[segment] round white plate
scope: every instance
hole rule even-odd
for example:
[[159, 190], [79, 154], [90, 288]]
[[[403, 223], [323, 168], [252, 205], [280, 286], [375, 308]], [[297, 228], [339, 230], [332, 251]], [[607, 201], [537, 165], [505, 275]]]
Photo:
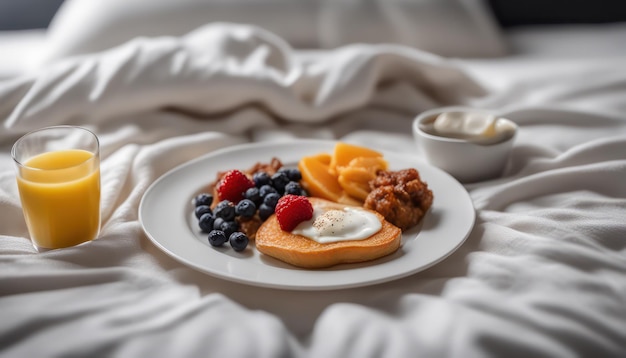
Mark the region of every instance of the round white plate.
[[253, 242], [242, 252], [236, 252], [227, 244], [219, 248], [214, 248], [208, 243], [207, 235], [200, 231], [193, 213], [192, 199], [199, 193], [205, 191], [208, 184], [214, 180], [217, 172], [232, 169], [246, 169], [258, 162], [268, 162], [273, 157], [277, 157], [286, 165], [295, 165], [301, 157], [323, 152], [332, 153], [336, 141], [300, 140], [296, 142], [253, 144], [232, 147], [211, 153], [186, 163], [166, 173], [152, 184], [145, 193], [139, 206], [139, 220], [149, 239], [164, 252], [182, 263], [200, 271], [224, 279], [257, 286], [303, 290], [316, 290], [344, 288], [369, 285], [401, 278], [425, 269], [441, 261], [457, 249], [466, 239], [474, 225], [475, 213], [471, 199], [464, 187], [448, 174], [413, 157], [387, 152], [383, 154], [393, 171], [412, 167], [418, 169], [423, 180], [427, 182], [434, 195], [434, 203], [418, 227], [403, 232], [401, 248], [393, 254], [367, 263], [340, 265], [326, 269], [310, 270], [295, 267], [262, 254], [255, 249]]

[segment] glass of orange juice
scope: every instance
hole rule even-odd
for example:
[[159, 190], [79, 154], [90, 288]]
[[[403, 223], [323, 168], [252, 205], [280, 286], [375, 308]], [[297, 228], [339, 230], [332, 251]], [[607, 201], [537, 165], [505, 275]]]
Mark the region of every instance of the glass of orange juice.
[[100, 231], [100, 172], [99, 141], [95, 134], [84, 128], [73, 126], [54, 126], [33, 131], [18, 139], [11, 150], [17, 172], [17, 182], [25, 219], [33, 245], [39, 251], [69, 247], [95, 239]]

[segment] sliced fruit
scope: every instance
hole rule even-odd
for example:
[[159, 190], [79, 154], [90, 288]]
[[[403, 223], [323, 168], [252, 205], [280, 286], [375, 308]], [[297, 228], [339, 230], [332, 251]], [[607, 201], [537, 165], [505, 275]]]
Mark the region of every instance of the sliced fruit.
[[338, 178], [338, 182], [345, 192], [351, 196], [359, 200], [364, 201], [370, 191], [369, 181], [377, 178], [375, 174], [365, 168], [357, 167], [354, 168], [350, 167], [346, 167], [341, 172]]
[[323, 161], [325, 156], [315, 155], [301, 158], [298, 164], [298, 168], [301, 172], [305, 188], [311, 196], [314, 196], [337, 202], [343, 194], [343, 190], [337, 181], [337, 177], [329, 173], [329, 166]]
[[388, 162], [382, 157], [356, 157], [348, 163], [347, 167], [356, 167], [365, 168], [371, 171], [375, 174], [380, 170], [388, 170]]
[[376, 174], [381, 170], [385, 170], [389, 167], [387, 161], [381, 157], [359, 157], [351, 160], [347, 166], [343, 167], [339, 170], [338, 182], [344, 191], [353, 197], [363, 202], [371, 190], [368, 182], [376, 178]]
[[326, 165], [330, 165], [331, 161], [331, 154], [329, 153], [320, 153], [312, 156], [313, 157], [320, 161], [322, 163]]
[[342, 142], [338, 142], [335, 146], [329, 165], [329, 169], [331, 173], [337, 175], [341, 168], [346, 166], [354, 159], [360, 157], [383, 157], [382, 153], [376, 151], [365, 147], [355, 145]]

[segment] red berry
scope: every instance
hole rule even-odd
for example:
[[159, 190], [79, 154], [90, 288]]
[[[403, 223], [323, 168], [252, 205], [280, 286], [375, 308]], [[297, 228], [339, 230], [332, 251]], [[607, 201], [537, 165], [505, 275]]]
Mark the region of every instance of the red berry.
[[245, 191], [250, 188], [255, 186], [254, 182], [248, 178], [245, 174], [238, 170], [231, 170], [224, 175], [217, 185], [216, 189], [220, 201], [224, 200], [228, 200], [234, 203], [237, 203], [243, 199]]
[[285, 231], [291, 231], [299, 224], [304, 221], [309, 220], [313, 217], [313, 208], [307, 197], [289, 194], [287, 194], [279, 199], [275, 209], [276, 216], [281, 229]]

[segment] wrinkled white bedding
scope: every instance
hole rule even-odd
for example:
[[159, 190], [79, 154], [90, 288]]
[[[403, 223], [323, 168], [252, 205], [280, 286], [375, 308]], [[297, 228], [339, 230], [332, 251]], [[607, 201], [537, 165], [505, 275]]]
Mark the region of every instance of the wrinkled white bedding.
[[27, 72], [39, 62], [42, 50], [45, 46], [46, 40], [46, 31], [42, 29], [26, 29], [28, 30], [0, 31], [0, 50], [2, 54], [0, 57], [0, 80], [4, 80], [10, 78], [15, 77]]
[[[312, 54], [301, 54], [273, 35], [253, 27], [215, 23], [181, 38], [140, 39], [103, 53], [74, 58], [44, 67], [41, 71], [0, 82], [0, 210], [0, 355], [13, 356], [230, 357], [234, 356], [395, 357], [481, 357], [486, 356], [531, 357], [625, 356], [626, 348], [626, 70], [623, 56], [546, 60], [536, 59], [450, 60], [399, 46], [356, 45]], [[145, 237], [137, 220], [137, 207], [146, 188], [164, 172], [203, 154], [238, 143], [315, 138], [336, 139], [419, 156], [410, 134], [411, 119], [422, 110], [456, 103], [502, 110], [521, 127], [508, 168], [502, 178], [466, 185], [478, 213], [474, 229], [462, 248], [438, 265], [408, 278], [368, 287], [334, 291], [304, 292], [251, 287], [200, 274], [165, 255]], [[27, 130], [60, 123], [86, 125], [99, 135], [102, 147], [103, 221], [101, 236], [91, 243], [66, 250], [34, 253], [22, 215], [9, 151], [13, 142]]]

